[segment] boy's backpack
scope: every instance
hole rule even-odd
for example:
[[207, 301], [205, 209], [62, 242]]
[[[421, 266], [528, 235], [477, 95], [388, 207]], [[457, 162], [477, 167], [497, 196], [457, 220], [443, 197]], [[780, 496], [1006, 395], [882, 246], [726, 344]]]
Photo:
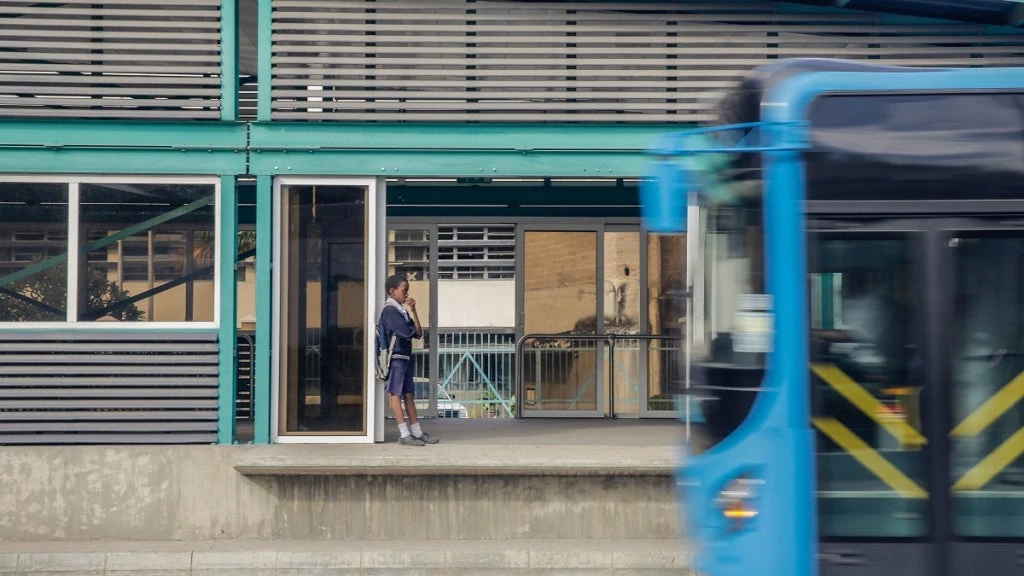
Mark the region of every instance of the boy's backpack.
[[393, 333], [389, 335], [386, 328], [379, 318], [376, 327], [376, 339], [375, 370], [377, 379], [386, 381], [389, 377], [391, 365], [391, 359], [397, 338]]

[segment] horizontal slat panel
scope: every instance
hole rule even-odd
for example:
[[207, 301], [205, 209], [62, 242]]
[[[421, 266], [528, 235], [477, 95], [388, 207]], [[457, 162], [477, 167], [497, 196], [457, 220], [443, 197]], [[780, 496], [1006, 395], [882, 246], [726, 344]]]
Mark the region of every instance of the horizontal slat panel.
[[[5, 73], [0, 85], [0, 117], [152, 118], [171, 119], [219, 118], [221, 105], [220, 60], [220, 0], [192, 0], [164, 3], [142, 0], [120, 0], [112, 2], [67, 2], [45, 3], [23, 0], [4, 3], [5, 26], [0, 31], [0, 74]], [[87, 75], [91, 73], [115, 71], [131, 75], [131, 79]], [[9, 74], [19, 72], [56, 72], [52, 75]], [[175, 78], [171, 74], [189, 74], [191, 79]]]
[[[411, 109], [448, 111], [457, 110], [483, 110], [498, 109], [514, 111], [542, 111], [551, 109], [554, 101], [536, 102], [376, 102], [327, 102], [317, 103], [320, 107], [333, 110], [361, 110], [369, 108], [377, 110], [404, 110]], [[596, 110], [660, 110], [664, 108], [664, 102], [640, 102], [633, 100], [627, 103], [598, 101], [557, 102], [558, 109], [587, 111]], [[274, 109], [304, 109], [310, 106], [308, 102], [296, 102], [278, 101], [274, 103]], [[678, 102], [674, 105], [677, 110], [700, 110], [706, 108], [706, 104], [698, 102]]]
[[37, 410], [82, 409], [95, 409], [101, 411], [135, 409], [145, 410], [152, 409], [182, 410], [186, 409], [199, 410], [217, 409], [217, 401], [206, 399], [112, 399], [96, 400], [78, 399], [71, 404], [63, 400], [4, 400], [0, 397], [0, 410], [22, 410], [26, 411]]
[[145, 99], [87, 98], [65, 98], [59, 97], [21, 98], [14, 96], [6, 96], [0, 95], [0, 107], [13, 106], [22, 106], [30, 104], [42, 106], [70, 106], [74, 107], [91, 105], [109, 108], [128, 109], [141, 107], [152, 108], [207, 107], [218, 107], [218, 100], [173, 100]]
[[20, 107], [12, 105], [5, 105], [0, 110], [0, 117], [5, 116], [41, 118], [134, 118], [138, 117], [168, 119], [216, 119], [220, 117], [220, 113], [217, 109], [207, 110], [176, 110], [172, 109], [148, 110], [137, 110], [117, 108], [103, 109], [57, 108], [50, 108], [42, 106], [32, 107]]
[[[180, 7], [188, 6], [205, 7], [211, 7], [218, 6], [218, 0], [173, 0], [174, 5]], [[102, 3], [106, 5], [130, 5], [135, 6], [139, 5], [139, 0], [103, 0]], [[75, 5], [79, 4], [90, 5], [95, 5], [98, 0], [61, 0], [61, 4], [68, 5]], [[22, 0], [24, 4], [29, 5], [36, 3], [36, 0]]]
[[88, 75], [42, 74], [0, 74], [0, 84], [36, 84], [43, 82], [50, 84], [93, 84], [102, 79], [105, 84], [140, 85], [158, 86], [163, 85], [186, 86], [213, 86], [218, 84], [218, 79], [200, 76], [187, 76], [183, 75], [171, 76], [142, 77], [124, 74]]
[[[0, 81], [0, 93], [27, 93], [39, 96], [46, 95], [99, 97], [106, 96], [135, 96], [141, 93], [146, 96], [136, 99], [141, 102], [145, 102], [152, 98], [175, 97], [206, 96], [215, 98], [208, 98], [205, 102], [218, 105], [216, 98], [220, 93], [220, 88], [201, 88], [191, 87], [181, 88], [124, 86], [120, 87], [70, 86], [65, 85], [60, 79], [54, 79], [53, 84], [49, 85], [31, 85], [7, 83]], [[173, 84], [173, 78], [166, 78], [168, 86]], [[117, 83], [117, 79], [109, 78], [108, 83]], [[175, 100], [175, 104], [182, 100]]]
[[[378, 88], [372, 92], [375, 94], [382, 89], [443, 88], [491, 88], [500, 89], [500, 93], [504, 94], [510, 90], [531, 88], [535, 90], [558, 89], [613, 89], [617, 85], [606, 80], [551, 80], [540, 85], [527, 83], [519, 80], [479, 80], [463, 78], [458, 80], [442, 79], [390, 80], [385, 78], [376, 78], [373, 85]], [[698, 88], [724, 89], [734, 87], [736, 72], [729, 72], [727, 77], [711, 80], [635, 80], [630, 82], [628, 89], [660, 89], [668, 91], [675, 89]], [[301, 79], [289, 78], [275, 78], [275, 96], [282, 89], [305, 84]], [[368, 97], [370, 92], [356, 91]], [[352, 86], [336, 88], [344, 91]], [[619, 91], [627, 88], [619, 84]], [[326, 92], [321, 91], [321, 94], [333, 94]]]
[[[635, 55], [647, 65], [671, 66], [679, 56], [707, 55], [714, 48], [705, 45], [697, 47], [666, 47], [644, 48], [620, 47], [577, 47], [561, 50], [567, 55], [605, 55], [599, 62], [610, 65], [621, 61], [608, 58], [608, 53], [614, 49], [615, 56]], [[444, 59], [448, 66], [452, 64], [451, 56], [473, 57], [472, 65], [478, 65], [500, 59], [511, 66], [516, 60], [506, 58], [510, 55], [539, 58], [550, 57], [550, 47], [538, 46], [516, 49], [439, 46], [430, 48], [429, 55], [449, 55]], [[981, 52], [976, 46], [924, 46], [916, 42], [912, 45], [880, 48], [870, 47], [871, 41], [862, 41], [863, 46], [850, 46], [851, 41], [840, 47], [845, 56], [870, 56], [893, 55], [907, 56], [919, 54], [931, 56], [972, 54]], [[762, 38], [759, 46], [728, 48], [729, 55], [782, 56], [819, 56], [822, 50], [829, 49], [807, 43], [811, 46], [779, 46], [765, 47], [766, 40]], [[373, 47], [374, 52], [388, 56], [373, 59], [375, 65], [395, 64], [391, 57], [398, 58], [400, 63], [429, 63], [434, 62], [421, 59], [423, 53], [409, 47]], [[347, 52], [355, 52], [357, 48], [338, 44], [328, 45], [310, 45], [290, 45], [287, 50], [279, 50], [278, 54], [322, 54], [325, 47], [342, 49]], [[983, 52], [987, 55], [1024, 53], [1024, 47], [1013, 44], [986, 47]], [[275, 56], [274, 61], [282, 63], [299, 62], [292, 57]], [[558, 61], [546, 64], [564, 63], [562, 59]], [[828, 45], [839, 44], [830, 40]], [[359, 59], [362, 64], [366, 59]]]
[[[152, 353], [157, 352], [171, 352], [199, 354], [203, 353], [214, 354], [218, 351], [217, 343], [187, 342], [114, 342], [103, 347], [103, 352], [117, 352], [128, 351]], [[16, 342], [5, 342], [0, 349], [0, 355], [15, 352], [83, 352], [96, 350], [96, 344], [92, 342], [31, 342], [20, 341]]]
[[951, 23], [883, 24], [874, 14], [852, 12], [778, 13], [775, 3], [706, 3], [472, 2], [465, 0], [366, 0], [274, 0], [272, 36], [272, 117], [280, 120], [305, 119], [344, 121], [615, 121], [695, 122], [713, 119], [720, 94], [753, 67], [781, 58], [805, 56], [846, 58], [902, 66], [1024, 66], [1024, 34], [986, 36], [984, 27]]
[[[154, 387], [140, 388], [114, 388], [110, 387], [84, 388], [11, 388], [4, 391], [4, 398], [161, 398], [208, 398], [217, 396], [217, 391], [214, 387], [163, 389]], [[72, 407], [74, 403], [69, 400], [68, 407]]]
[[[65, 72], [69, 69], [67, 64], [51, 63], [28, 63], [6, 62], [0, 65], [0, 70], [10, 72], [30, 71], [35, 72]], [[210, 65], [172, 66], [160, 65], [158, 71], [161, 76], [145, 77], [140, 78], [160, 78], [165, 74], [171, 74], [182, 75], [186, 74], [205, 75], [217, 75], [220, 70], [219, 65]], [[72, 73], [77, 74], [98, 74], [107, 73], [130, 74], [138, 74], [138, 67], [131, 65], [120, 65], [106, 64], [86, 65], [76, 64]], [[96, 81], [105, 77], [101, 76], [92, 80]], [[201, 77], [205, 81], [209, 81], [209, 78]]]
[[70, 331], [41, 331], [25, 329], [0, 331], [0, 342], [8, 341], [15, 342], [41, 341], [58, 342], [124, 342], [129, 341], [134, 343], [147, 341], [176, 343], [183, 342], [217, 342], [217, 333], [213, 331], [178, 331], [106, 330], [86, 331], [82, 330]]
[[[585, 121], [604, 122], [648, 122], [654, 119], [651, 114], [571, 114], [554, 112], [543, 114], [485, 113], [468, 114], [464, 112], [443, 114], [434, 112], [423, 113], [418, 117], [412, 113], [378, 113], [356, 112], [347, 113], [329, 112], [316, 113], [280, 111], [274, 113], [274, 118], [285, 120], [307, 120], [311, 118], [347, 122], [363, 121], [370, 117], [378, 121], [389, 121], [416, 120], [428, 122], [450, 122], [470, 120], [492, 122], [581, 122]], [[715, 114], [710, 112], [705, 114], [680, 114], [676, 116], [666, 116], [668, 121], [702, 122], [715, 120]]]
[[35, 16], [43, 15], [53, 17], [101, 17], [105, 19], [136, 18], [214, 18], [219, 17], [219, 11], [199, 8], [191, 10], [182, 10], [164, 7], [159, 9], [152, 6], [141, 6], [137, 4], [114, 8], [97, 4], [90, 7], [74, 8], [66, 6], [42, 7], [25, 6], [17, 7], [5, 7], [7, 17], [16, 17], [20, 15]]
[[112, 410], [96, 411], [74, 410], [50, 410], [46, 411], [33, 410], [29, 411], [0, 411], [0, 422], [32, 421], [37, 422], [79, 420], [77, 421], [164, 421], [171, 422], [179, 420], [216, 420], [218, 415], [217, 410]]
[[[0, 389], [11, 387], [34, 386], [84, 387], [95, 386], [124, 386], [124, 382], [106, 377], [71, 377], [49, 376], [17, 377], [0, 376]], [[217, 379], [213, 377], [172, 376], [166, 377], [132, 377], [130, 384], [134, 386], [186, 387], [217, 386]]]
[[[372, 36], [321, 34], [279, 34], [274, 37], [289, 46], [320, 42], [326, 45], [350, 46], [354, 50], [371, 51], [378, 54], [403, 53], [418, 46], [429, 47], [431, 51], [442, 48], [472, 51], [469, 53], [505, 53], [532, 52], [538, 47], [573, 44], [573, 50], [582, 53], [607, 53], [601, 51], [613, 48], [618, 53], [662, 53], [665, 47], [682, 47], [690, 45], [706, 46], [713, 43], [719, 46], [744, 45], [766, 46], [771, 38], [794, 36], [801, 31], [786, 27], [767, 29], [756, 33], [749, 31], [740, 34], [715, 36], [712, 40], [707, 34], [688, 36], [674, 36], [649, 39], [638, 46], [637, 38], [621, 36], [609, 37], [537, 37], [530, 35], [519, 36], [483, 37], [424, 35], [418, 37], [404, 36]], [[1012, 34], [985, 36], [979, 32], [962, 34], [889, 36], [884, 39], [887, 46], [910, 44], [968, 44], [982, 39], [986, 45], [1020, 45], [1024, 40], [1024, 35]], [[827, 35], [815, 35], [823, 31], [820, 26], [799, 35], [804, 44], [878, 44], [878, 30], [868, 29], [861, 33], [842, 33], [830, 26]], [[277, 46], [278, 51], [286, 50], [284, 46]]]
[[[131, 423], [113, 422], [49, 422], [47, 426], [48, 430], [54, 432], [130, 432], [134, 433], [145, 432], [181, 432], [216, 431], [216, 423], [207, 421], [191, 422], [158, 422], [140, 421]], [[31, 423], [4, 422], [0, 420], [0, 434], [16, 432], [36, 432], [36, 425]]]
[[[92, 54], [85, 52], [81, 53], [65, 52], [0, 52], [0, 69], [3, 69], [3, 62], [10, 61], [24, 61], [28, 53], [33, 58], [69, 62], [95, 62], [99, 61], [140, 63], [145, 62], [161, 63], [165, 62], [182, 63], [189, 62], [202, 63], [219, 62], [219, 55], [215, 53], [204, 53], [200, 54], [184, 53], [151, 54], [137, 53], [96, 53]], [[68, 72], [74, 72], [75, 68], [69, 68]], [[155, 70], [149, 70], [145, 72], [151, 73]], [[144, 71], [140, 67], [140, 73]]]
[[[618, 101], [623, 95], [623, 91], [590, 91], [583, 93], [565, 90], [539, 90], [533, 91], [509, 91], [502, 94], [503, 99], [543, 99], [547, 101], [556, 101], [564, 99], [594, 100], [605, 99]], [[372, 97], [377, 100], [396, 99], [438, 99], [457, 100], [461, 98], [476, 99], [474, 92], [437, 91], [399, 90], [375, 90]], [[370, 95], [364, 91], [332, 91], [328, 92], [307, 90], [280, 90], [276, 93], [282, 98], [298, 98], [321, 97], [339, 99], [363, 99]], [[673, 97], [670, 93], [662, 91], [652, 92], [630, 91], [629, 96], [634, 99], [653, 99], [662, 100]], [[686, 97], [699, 96], [703, 98], [720, 98], [725, 92], [701, 91], [695, 94], [676, 93], [678, 97]]]
[[197, 444], [212, 443], [216, 441], [216, 432], [203, 434], [191, 433], [178, 434], [156, 433], [147, 434], [137, 433], [81, 434], [11, 434], [2, 436], [3, 443], [10, 445], [45, 445], [68, 444]]
[[53, 332], [52, 331], [0, 331], [0, 444], [44, 444], [112, 442], [181, 443], [214, 441], [218, 421], [218, 348], [215, 331], [166, 332], [127, 330]]
[[[61, 368], [60, 373], [84, 375], [133, 375], [137, 374], [142, 375], [152, 374], [153, 370], [152, 366], [121, 366], [117, 367], [101, 366], [72, 366]], [[204, 366], [161, 366], [159, 371], [163, 374], [210, 375], [217, 373], [216, 365]], [[8, 365], [1, 368], [6, 375], [22, 375], [38, 373], [40, 368], [29, 366], [22, 366]]]
[[[127, 40], [131, 39], [148, 41], [153, 40], [170, 40], [191, 41], [218, 42], [220, 37], [218, 33], [213, 31], [205, 32], [196, 32], [149, 30], [112, 30], [102, 29], [79, 30], [72, 33], [75, 39], [110, 39]], [[23, 28], [12, 29], [0, 28], [0, 38], [14, 37], [25, 38], [68, 38], [69, 31], [61, 29], [33, 29], [29, 36]]]

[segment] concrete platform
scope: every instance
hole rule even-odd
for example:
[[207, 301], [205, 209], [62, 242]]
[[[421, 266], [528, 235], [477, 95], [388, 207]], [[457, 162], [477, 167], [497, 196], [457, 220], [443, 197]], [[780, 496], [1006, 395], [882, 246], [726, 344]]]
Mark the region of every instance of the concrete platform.
[[241, 446], [235, 454], [234, 469], [245, 475], [519, 475], [563, 476], [568, 475], [670, 476], [678, 465], [683, 426], [674, 420], [465, 420], [425, 420], [423, 424], [425, 431], [440, 439], [440, 443], [421, 447], [397, 445], [398, 431], [393, 422], [389, 420], [385, 443], [357, 445], [301, 445]]
[[125, 576], [132, 575], [195, 576], [201, 575], [298, 576], [430, 575], [435, 576], [501, 575], [534, 576], [553, 574], [569, 574], [609, 576], [650, 576], [690, 575], [689, 557], [682, 543], [676, 540], [518, 540], [513, 542], [491, 541], [403, 541], [399, 547], [394, 542], [364, 541], [326, 542], [321, 541], [91, 542], [0, 542], [0, 575], [40, 575]]

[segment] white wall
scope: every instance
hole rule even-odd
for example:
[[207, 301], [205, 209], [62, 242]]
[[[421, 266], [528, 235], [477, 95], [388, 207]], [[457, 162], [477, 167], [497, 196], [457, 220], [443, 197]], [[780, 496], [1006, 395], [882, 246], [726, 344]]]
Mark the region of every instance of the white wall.
[[515, 280], [438, 280], [438, 326], [445, 328], [472, 327], [497, 327], [510, 328], [515, 326]]

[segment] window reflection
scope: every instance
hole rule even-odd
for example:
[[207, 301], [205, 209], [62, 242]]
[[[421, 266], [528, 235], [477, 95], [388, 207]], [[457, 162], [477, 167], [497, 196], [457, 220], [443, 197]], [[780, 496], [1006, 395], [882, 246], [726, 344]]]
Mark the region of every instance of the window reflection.
[[0, 322], [66, 321], [68, 226], [68, 186], [64, 184], [36, 183], [6, 183], [0, 183]]
[[81, 296], [79, 320], [116, 321], [214, 321], [213, 306], [197, 305], [197, 301], [206, 302], [215, 289], [213, 283], [216, 258], [214, 186], [209, 184], [138, 184], [134, 183], [102, 184], [87, 183], [80, 186], [80, 209], [85, 267], [79, 278], [79, 291]]
[[[914, 296], [922, 287], [915, 286], [910, 257], [911, 236], [902, 235], [858, 234], [812, 234], [810, 275], [812, 390], [812, 419], [817, 430], [820, 530], [824, 537], [918, 537], [928, 532], [926, 464], [920, 407], [924, 365], [911, 332]], [[864, 455], [872, 453], [892, 466], [871, 466]]]
[[1024, 242], [1020, 233], [971, 233], [953, 238], [949, 245], [956, 258], [956, 290], [950, 322], [952, 329], [950, 369], [953, 430], [951, 434], [951, 480], [954, 492], [954, 528], [959, 535], [974, 537], [1024, 537], [1024, 524], [1019, 520], [1024, 511], [1024, 388]]

